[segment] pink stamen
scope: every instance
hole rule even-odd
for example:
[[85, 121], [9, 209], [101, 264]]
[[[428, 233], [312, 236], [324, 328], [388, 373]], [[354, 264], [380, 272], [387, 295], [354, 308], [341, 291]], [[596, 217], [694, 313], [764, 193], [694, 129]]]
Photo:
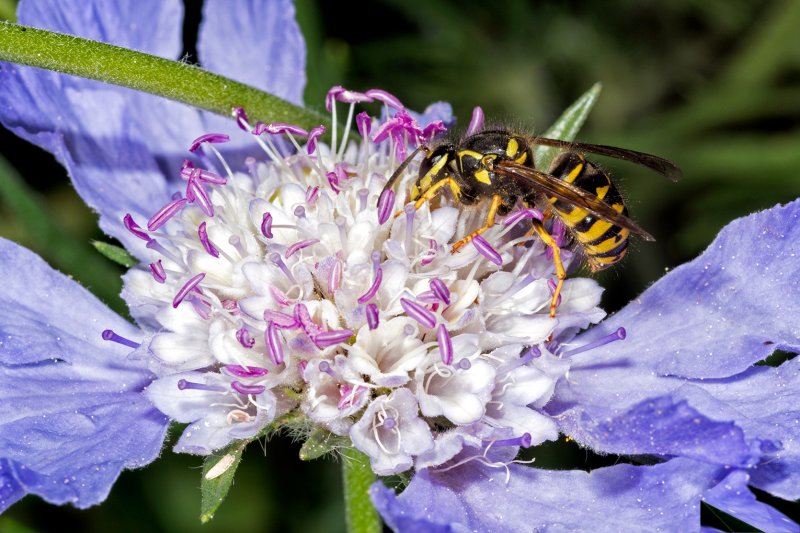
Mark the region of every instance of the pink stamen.
[[309, 155], [314, 153], [316, 150], [318, 140], [321, 136], [326, 130], [325, 126], [320, 125], [311, 129], [309, 133], [307, 143], [306, 150]]
[[189, 151], [193, 153], [197, 151], [203, 143], [224, 143], [229, 141], [230, 139], [228, 135], [219, 133], [209, 133], [200, 136], [193, 141], [189, 147]]
[[245, 367], [240, 365], [225, 365], [223, 368], [228, 372], [238, 377], [247, 378], [260, 377], [268, 374], [269, 370], [265, 368], [252, 366]]
[[173, 300], [172, 304], [173, 308], [177, 308], [180, 303], [185, 299], [188, 293], [194, 289], [202, 281], [205, 276], [205, 273], [201, 273], [194, 276], [188, 281], [183, 286], [178, 292]]
[[155, 263], [150, 262], [149, 266], [150, 270], [153, 277], [158, 283], [163, 284], [166, 280], [166, 274], [164, 268], [162, 264], [162, 260], [158, 259]]
[[238, 126], [244, 131], [250, 132], [250, 123], [247, 115], [243, 107], [233, 107], [232, 114]]
[[318, 239], [309, 239], [297, 242], [288, 247], [284, 255], [286, 259], [290, 258], [294, 254], [303, 249], [318, 243], [321, 241]]
[[131, 214], [127, 213], [123, 218], [124, 227], [135, 236], [145, 241], [150, 241], [150, 238], [134, 220]]
[[170, 219], [174, 216], [186, 205], [187, 201], [184, 197], [172, 200], [163, 207], [154, 215], [148, 220], [147, 228], [150, 232], [155, 231], [165, 224]]
[[217, 249], [210, 240], [207, 233], [206, 222], [204, 221], [199, 225], [198, 230], [198, 236], [202, 245], [207, 253], [212, 256], [216, 258], [220, 255]]
[[262, 221], [260, 227], [261, 232], [264, 237], [269, 238], [273, 238], [272, 227], [272, 223], [273, 217], [269, 212], [265, 212], [262, 218]]
[[451, 365], [453, 358], [453, 349], [452, 340], [444, 324], [440, 324], [437, 330], [437, 341], [442, 361], [446, 365]]
[[266, 391], [266, 387], [262, 385], [247, 385], [242, 383], [238, 381], [233, 381], [230, 386], [237, 392], [241, 394], [248, 395], [256, 395], [261, 394]]
[[503, 263], [502, 257], [482, 236], [476, 235], [472, 240], [473, 245], [477, 251], [491, 262], [501, 267]]
[[484, 112], [480, 106], [476, 106], [473, 110], [471, 120], [465, 134], [467, 136], [471, 136], [477, 133], [483, 129], [484, 119]]
[[407, 315], [415, 320], [422, 325], [428, 328], [433, 328], [436, 324], [436, 316], [429, 310], [423, 306], [407, 298], [400, 298], [400, 302], [401, 306]]

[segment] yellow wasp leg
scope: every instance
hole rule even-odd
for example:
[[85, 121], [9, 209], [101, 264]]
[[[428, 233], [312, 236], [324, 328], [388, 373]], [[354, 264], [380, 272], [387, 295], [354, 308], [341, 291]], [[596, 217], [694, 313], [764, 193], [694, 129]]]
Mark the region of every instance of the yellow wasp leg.
[[[419, 209], [424, 203], [433, 199], [436, 195], [440, 193], [440, 190], [446, 186], [450, 186], [451, 190], [457, 198], [460, 193], [460, 188], [457, 182], [451, 177], [447, 177], [437, 182], [424, 192], [416, 201], [414, 205], [415, 209]], [[395, 218], [403, 214], [404, 210], [400, 210], [395, 213]]]
[[550, 310], [550, 317], [554, 319], [556, 312], [556, 308], [563, 284], [566, 277], [566, 273], [561, 258], [561, 250], [551, 235], [547, 231], [542, 224], [542, 222], [536, 219], [531, 219], [533, 229], [547, 246], [552, 250], [554, 263], [558, 280], [551, 303]]
[[485, 225], [459, 241], [453, 245], [452, 250], [453, 254], [456, 252], [462, 247], [471, 241], [475, 237], [486, 231], [494, 225], [494, 220], [498, 209], [502, 203], [502, 197], [496, 194], [492, 196], [492, 202], [489, 208], [486, 223]]

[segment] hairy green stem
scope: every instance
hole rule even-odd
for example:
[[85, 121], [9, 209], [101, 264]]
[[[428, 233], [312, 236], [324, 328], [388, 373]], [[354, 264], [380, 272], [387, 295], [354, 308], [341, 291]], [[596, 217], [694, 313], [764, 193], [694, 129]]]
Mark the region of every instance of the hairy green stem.
[[228, 117], [236, 106], [246, 110], [251, 120], [260, 120], [267, 123], [284, 122], [296, 124], [306, 129], [329, 122], [325, 117], [249, 86], [191, 65], [95, 41], [0, 21], [0, 60], [46, 69], [126, 87], [160, 96]]
[[344, 486], [345, 510], [348, 533], [381, 533], [382, 525], [379, 515], [370, 500], [368, 492], [370, 486], [376, 479], [370, 465], [369, 458], [361, 452], [353, 448], [346, 448], [342, 454], [342, 466]]

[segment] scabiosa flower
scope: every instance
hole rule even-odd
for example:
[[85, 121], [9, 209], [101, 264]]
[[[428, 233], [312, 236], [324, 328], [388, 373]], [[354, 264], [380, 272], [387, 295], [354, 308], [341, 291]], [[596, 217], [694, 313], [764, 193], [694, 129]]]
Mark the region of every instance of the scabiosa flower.
[[[696, 530], [701, 499], [765, 529], [792, 529], [793, 522], [753, 498], [748, 483], [784, 498], [797, 498], [796, 360], [777, 368], [751, 366], [777, 348], [796, 351], [799, 345], [792, 319], [796, 306], [797, 203], [735, 222], [702, 258], [668, 275], [622, 313], [576, 337], [577, 332], [603, 319], [597, 283], [580, 277], [567, 280], [555, 320], [549, 314], [554, 268], [543, 243], [526, 235], [525, 218], [542, 216], [535, 210], [516, 211], [454, 255], [449, 247], [482, 221], [482, 212], [448, 205], [403, 205], [416, 165], [409, 165], [394, 192], [382, 190], [387, 179], [413, 147], [442, 133], [451, 120], [445, 106], [415, 116], [387, 91], [332, 89], [326, 103], [333, 116], [344, 102], [348, 126], [323, 144], [320, 127], [307, 131], [290, 124], [251, 124], [241, 109], [235, 118], [244, 135], [177, 105], [80, 81], [65, 102], [44, 83], [66, 78], [4, 66], [8, 86], [2, 111], [6, 125], [59, 154], [80, 192], [100, 212], [102, 227], [125, 243], [143, 263], [126, 275], [124, 295], [140, 330], [115, 317], [75, 285], [11, 243], [1, 244], [4, 314], [2, 321], [2, 438], [0, 446], [0, 509], [29, 492], [83, 506], [102, 500], [120, 469], [152, 461], [163, 440], [166, 417], [188, 424], [175, 449], [205, 455], [236, 440], [251, 438], [287, 413], [300, 413], [316, 426], [351, 440], [381, 476], [417, 470], [401, 497], [377, 484], [373, 501], [395, 530], [444, 529], [517, 530], [587, 528], [612, 530], [636, 524]], [[206, 65], [269, 88], [296, 101], [302, 88], [296, 55], [268, 78], [257, 74], [253, 42], [264, 35], [240, 24], [223, 3], [208, 0], [200, 50]], [[517, 451], [557, 437], [560, 431], [597, 451], [649, 457], [651, 466], [620, 465], [591, 472], [550, 472], [514, 464]], [[120, 6], [54, 18], [23, 1], [20, 20], [100, 36], [111, 35]], [[253, 2], [260, 19], [278, 29], [271, 42], [276, 56], [302, 49], [289, 4]], [[175, 32], [179, 9], [165, 3], [162, 23], [143, 28], [147, 38], [132, 44], [146, 49]], [[115, 104], [101, 120], [83, 114], [84, 91], [94, 91]], [[355, 114], [354, 104], [382, 103], [380, 115]], [[225, 50], [207, 37], [216, 31], [226, 35]], [[75, 114], [68, 127], [58, 121], [56, 111]], [[136, 6], [129, 6], [121, 19], [136, 19]], [[479, 111], [467, 131], [481, 131]], [[765, 256], [772, 258], [764, 272], [754, 272]], [[351, 120], [357, 124], [358, 140], [348, 137]], [[80, 307], [81, 321], [63, 309]], [[597, 523], [611, 505], [617, 514]], [[133, 158], [111, 157], [119, 147]], [[213, 131], [191, 140], [188, 131]], [[247, 53], [230, 55], [232, 43]], [[14, 99], [33, 98], [27, 108]], [[39, 400], [55, 393], [57, 402]]]

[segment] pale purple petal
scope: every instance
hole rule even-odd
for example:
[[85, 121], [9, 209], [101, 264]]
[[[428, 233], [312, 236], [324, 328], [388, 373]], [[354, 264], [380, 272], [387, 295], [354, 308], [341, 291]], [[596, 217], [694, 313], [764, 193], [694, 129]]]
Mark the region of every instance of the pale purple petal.
[[703, 498], [705, 502], [733, 516], [762, 531], [775, 532], [800, 532], [800, 526], [789, 518], [772, 507], [757, 500], [754, 495], [748, 488], [748, 475], [742, 471], [734, 471], [718, 485], [709, 491]]
[[[16, 134], [49, 151], [66, 167], [78, 192], [86, 202], [100, 213], [100, 225], [108, 233], [120, 239], [131, 251], [144, 256], [143, 243], [124, 229], [121, 218], [129, 212], [138, 220], [145, 220], [170, 197], [166, 177], [177, 172], [183, 150], [202, 127], [198, 112], [186, 106], [142, 93], [96, 82], [37, 69], [0, 63], [0, 122]], [[74, 3], [47, 0], [20, 2], [18, 14], [20, 23], [107, 42], [170, 58], [177, 58], [181, 50], [182, 3], [175, 0], [154, 3], [95, 0]]]
[[617, 465], [592, 471], [556, 471], [509, 465], [510, 481], [506, 484], [506, 469], [490, 468], [476, 460], [448, 471], [421, 470], [400, 496], [380, 483], [375, 483], [370, 490], [372, 500], [389, 527], [398, 532], [432, 531], [451, 532], [484, 531], [508, 532], [561, 531], [591, 531], [595, 533], [627, 531], [695, 531], [699, 526], [701, 494], [723, 476], [718, 468], [684, 459], [677, 459], [654, 466]]
[[[794, 352], [800, 351], [800, 331], [796, 326], [800, 311], [800, 200], [736, 220], [726, 226], [703, 254], [694, 260], [671, 271], [620, 312], [585, 334], [583, 342], [600, 337], [622, 326], [629, 332], [626, 341], [602, 352], [603, 360], [629, 361], [649, 368], [659, 374], [692, 378], [717, 378], [735, 375], [779, 349]], [[575, 359], [577, 364], [598, 362], [598, 350]]]
[[[600, 451], [627, 453], [682, 453], [733, 462], [749, 449], [761, 463], [754, 471], [752, 483], [779, 496], [791, 499], [800, 497], [800, 445], [798, 401], [800, 386], [798, 363], [791, 361], [778, 368], [748, 367], [777, 348], [798, 351], [796, 319], [800, 306], [797, 258], [800, 254], [800, 201], [732, 222], [700, 258], [671, 272], [619, 313], [575, 340], [577, 344], [589, 343], [624, 325], [627, 339], [573, 356], [569, 379], [559, 382], [554, 398], [544, 409], [558, 418], [562, 431]], [[648, 409], [659, 418], [647, 422]]]
[[53, 503], [72, 503], [79, 507], [87, 507], [103, 500], [122, 469], [143, 466], [157, 457], [165, 434], [168, 420], [140, 393], [153, 379], [142, 363], [128, 358], [129, 347], [102, 339], [102, 330], [110, 328], [127, 339], [140, 340], [140, 333], [73, 281], [51, 269], [36, 255], [8, 241], [0, 240], [0, 308], [14, 311], [3, 313], [0, 319], [0, 478], [16, 479], [6, 496], [4, 484], [0, 489], [0, 499], [9, 504], [19, 495], [20, 487]]

